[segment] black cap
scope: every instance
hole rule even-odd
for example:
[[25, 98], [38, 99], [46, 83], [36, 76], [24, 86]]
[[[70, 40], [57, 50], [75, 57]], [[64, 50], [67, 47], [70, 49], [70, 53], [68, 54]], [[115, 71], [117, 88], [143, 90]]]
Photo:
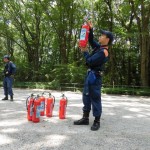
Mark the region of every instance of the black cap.
[[3, 59], [4, 58], [10, 59], [10, 56], [8, 55], [4, 55]]
[[112, 44], [113, 40], [114, 40], [114, 36], [113, 36], [112, 32], [104, 30], [100, 30], [100, 33], [106, 35], [109, 39], [109, 43], [107, 44]]

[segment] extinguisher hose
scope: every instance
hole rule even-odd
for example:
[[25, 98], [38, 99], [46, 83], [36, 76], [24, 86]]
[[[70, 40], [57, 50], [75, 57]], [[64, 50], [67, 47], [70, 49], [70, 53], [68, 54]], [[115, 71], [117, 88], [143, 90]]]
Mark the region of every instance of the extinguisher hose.
[[34, 102], [36, 98], [34, 98], [32, 104], [32, 110], [34, 113], [33, 104], [34, 106]]
[[53, 96], [54, 102], [53, 107], [54, 109], [55, 101], [55, 97]]
[[28, 112], [28, 108], [27, 103], [28, 105], [28, 99], [31, 97], [29, 96], [26, 100], [26, 108]]
[[66, 108], [68, 104], [68, 98], [66, 97], [65, 96], [66, 100]]
[[27, 97], [26, 102], [26, 108], [28, 112], [28, 105], [27, 107], [29, 98], [34, 96], [34, 94], [31, 94], [31, 96]]

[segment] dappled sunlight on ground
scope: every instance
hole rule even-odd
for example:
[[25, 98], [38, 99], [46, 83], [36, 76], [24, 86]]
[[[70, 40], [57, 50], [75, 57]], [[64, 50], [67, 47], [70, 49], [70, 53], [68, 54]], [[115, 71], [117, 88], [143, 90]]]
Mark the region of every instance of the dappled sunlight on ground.
[[[61, 146], [61, 145], [67, 138], [67, 136], [63, 135], [62, 135], [52, 134], [54, 135], [50, 135], [45, 137], [45, 141], [50, 140], [48, 141], [53, 141], [49, 143], [49, 145], [50, 147]], [[47, 146], [48, 146], [48, 145], [47, 144]]]
[[[92, 132], [90, 129], [94, 119], [91, 111], [90, 116], [90, 125], [86, 126], [74, 126], [73, 121], [82, 118], [82, 93], [67, 92], [51, 91], [47, 90], [45, 92], [50, 92], [56, 97], [56, 102], [53, 113], [53, 117], [49, 118], [45, 116], [41, 117], [39, 123], [34, 123], [31, 121], [27, 121], [26, 110], [26, 98], [32, 93], [39, 94], [46, 90], [16, 89], [14, 89], [15, 97], [14, 102], [6, 101], [0, 101], [0, 150], [47, 150], [51, 149], [58, 150], [79, 150], [77, 149], [85, 150], [109, 150], [146, 150], [150, 149], [150, 145], [149, 141], [150, 137], [150, 97], [141, 97], [118, 95], [102, 95], [102, 99], [103, 111], [101, 122], [101, 126], [100, 130], [96, 132]], [[58, 115], [59, 113], [59, 101], [63, 92], [68, 99], [68, 104], [67, 108], [66, 119], [60, 120]], [[3, 90], [1, 89], [1, 99], [3, 96]]]
[[8, 127], [12, 126], [11, 127], [13, 126], [20, 125], [26, 122], [25, 120], [20, 121], [20, 119], [10, 119], [8, 120], [7, 118], [7, 121], [0, 121], [0, 126]]
[[18, 132], [18, 129], [14, 128], [9, 128], [5, 129], [2, 129], [1, 132], [6, 133], [11, 133]]
[[14, 142], [15, 142], [15, 140], [6, 135], [0, 134], [0, 145], [6, 144], [10, 144]]

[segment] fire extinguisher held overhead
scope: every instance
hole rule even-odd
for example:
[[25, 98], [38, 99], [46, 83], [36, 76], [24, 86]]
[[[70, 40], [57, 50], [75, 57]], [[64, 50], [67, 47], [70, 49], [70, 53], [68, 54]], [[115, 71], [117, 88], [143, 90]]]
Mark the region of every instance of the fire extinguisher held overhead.
[[38, 96], [34, 99], [33, 106], [33, 111], [32, 120], [35, 124], [36, 123], [40, 122], [40, 110], [41, 106], [40, 97]]
[[52, 93], [49, 93], [49, 97], [47, 98], [46, 99], [46, 116], [48, 117], [52, 117], [53, 113], [53, 110], [55, 102], [55, 97], [50, 94]]
[[43, 116], [45, 115], [45, 97], [43, 96], [44, 94], [43, 92], [42, 94], [39, 99], [40, 99], [41, 104], [41, 108], [40, 115]]
[[33, 98], [34, 95], [32, 93], [31, 96], [28, 97], [26, 101], [27, 115], [27, 117], [28, 121], [32, 121], [33, 109], [34, 96]]
[[63, 94], [61, 99], [60, 100], [59, 114], [59, 119], [65, 119], [66, 117], [66, 109], [68, 101], [66, 96], [65, 98], [65, 95]]
[[85, 22], [82, 26], [80, 34], [79, 46], [82, 47], [86, 47], [86, 46], [88, 42], [89, 32], [90, 29], [89, 24], [88, 26]]

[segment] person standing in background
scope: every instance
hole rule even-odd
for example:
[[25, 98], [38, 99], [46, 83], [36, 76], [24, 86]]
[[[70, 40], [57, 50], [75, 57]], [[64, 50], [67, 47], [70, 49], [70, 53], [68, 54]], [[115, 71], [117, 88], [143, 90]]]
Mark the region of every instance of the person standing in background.
[[10, 57], [9, 55], [5, 55], [3, 58], [4, 62], [6, 63], [4, 69], [3, 73], [4, 73], [3, 85], [4, 91], [4, 93], [5, 97], [1, 100], [8, 100], [8, 95], [10, 95], [10, 101], [13, 101], [13, 94], [14, 96], [12, 88], [15, 72], [16, 74], [16, 65], [12, 62], [10, 61]]

